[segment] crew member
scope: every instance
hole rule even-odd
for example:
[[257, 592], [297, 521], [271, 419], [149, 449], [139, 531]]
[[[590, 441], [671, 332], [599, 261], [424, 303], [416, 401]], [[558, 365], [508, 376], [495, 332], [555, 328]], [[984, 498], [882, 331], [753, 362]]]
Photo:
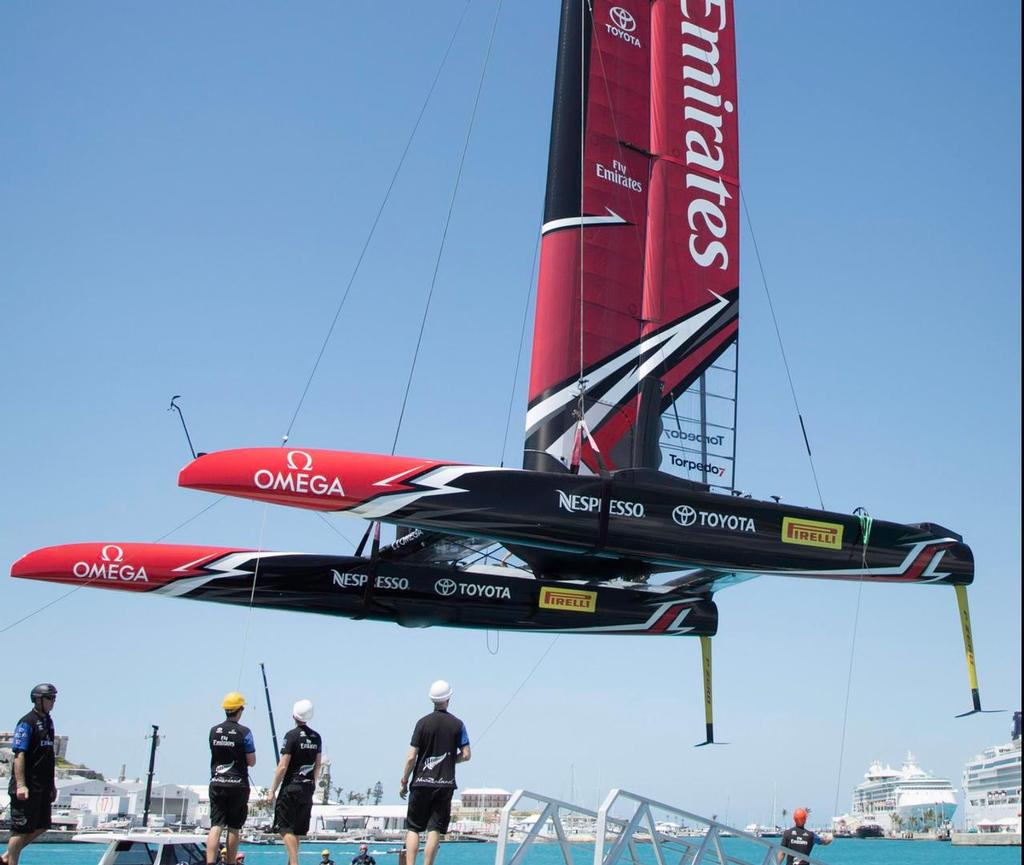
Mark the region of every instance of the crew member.
[[415, 865], [421, 832], [427, 833], [424, 855], [424, 865], [432, 865], [437, 855], [441, 835], [447, 832], [450, 819], [452, 796], [456, 788], [455, 766], [472, 758], [467, 730], [462, 721], [447, 711], [453, 691], [447, 681], [439, 680], [430, 685], [429, 696], [435, 709], [416, 723], [411, 739], [400, 784], [400, 796], [404, 799], [409, 795], [407, 814], [406, 865]]
[[334, 860], [330, 858], [330, 853], [329, 849], [324, 849], [321, 853], [322, 857], [319, 865], [335, 865]]
[[10, 835], [6, 852], [0, 859], [4, 865], [17, 865], [22, 850], [51, 827], [51, 806], [56, 799], [55, 774], [54, 727], [51, 714], [57, 695], [57, 688], [48, 682], [34, 686], [29, 695], [34, 708], [19, 720], [14, 731], [11, 747], [14, 755], [13, 770], [9, 780], [10, 808]]
[[240, 831], [247, 819], [250, 788], [248, 769], [255, 764], [255, 748], [251, 730], [239, 723], [245, 704], [244, 697], [239, 692], [229, 692], [221, 702], [226, 718], [210, 730], [208, 737], [211, 757], [211, 778], [209, 786], [211, 827], [208, 833], [206, 859], [208, 865], [218, 862], [222, 829], [227, 828], [227, 838], [222, 860], [229, 865], [236, 865]]
[[[793, 813], [794, 826], [784, 831], [781, 838], [781, 845], [787, 848], [809, 856], [815, 844], [827, 845], [832, 843], [833, 836], [828, 833], [821, 835], [805, 828], [808, 812], [804, 807], [797, 807]], [[785, 856], [787, 865], [805, 865], [806, 860], [796, 855], [784, 853], [780, 851], [777, 858], [780, 863]]]
[[279, 787], [280, 793], [274, 811], [274, 830], [280, 834], [288, 853], [288, 865], [298, 865], [300, 838], [308, 833], [313, 798], [321, 766], [322, 741], [320, 735], [307, 725], [314, 713], [313, 703], [307, 698], [294, 703], [292, 715], [296, 726], [286, 734], [281, 750], [281, 757], [269, 790], [269, 799], [272, 804]]
[[352, 859], [352, 865], [376, 865], [375, 858], [368, 853], [368, 846], [365, 842], [359, 845], [359, 854]]

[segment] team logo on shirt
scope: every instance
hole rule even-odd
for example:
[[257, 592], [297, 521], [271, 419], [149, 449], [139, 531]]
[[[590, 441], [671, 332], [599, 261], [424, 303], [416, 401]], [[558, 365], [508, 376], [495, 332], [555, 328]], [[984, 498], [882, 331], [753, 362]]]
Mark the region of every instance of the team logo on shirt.
[[423, 768], [428, 771], [432, 770], [442, 763], [448, 756], [446, 753], [438, 756], [432, 756], [424, 759], [423, 764]]

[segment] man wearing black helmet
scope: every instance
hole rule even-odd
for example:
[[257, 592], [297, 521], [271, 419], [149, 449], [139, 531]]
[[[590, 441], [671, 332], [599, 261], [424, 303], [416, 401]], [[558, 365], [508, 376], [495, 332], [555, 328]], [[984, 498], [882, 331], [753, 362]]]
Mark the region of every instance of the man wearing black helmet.
[[0, 860], [5, 865], [17, 865], [22, 849], [51, 827], [51, 805], [56, 799], [55, 774], [54, 727], [50, 714], [57, 696], [55, 685], [44, 683], [33, 688], [29, 696], [34, 708], [19, 720], [13, 736], [12, 745], [14, 764], [9, 784], [11, 825], [7, 850]]

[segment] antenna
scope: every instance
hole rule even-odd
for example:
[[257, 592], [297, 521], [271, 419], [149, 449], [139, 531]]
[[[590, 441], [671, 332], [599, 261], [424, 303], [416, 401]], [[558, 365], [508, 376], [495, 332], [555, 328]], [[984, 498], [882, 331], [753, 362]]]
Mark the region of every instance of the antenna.
[[275, 756], [279, 754], [279, 748], [272, 708], [271, 701], [264, 663], [259, 664], [261, 672], [264, 686], [267, 707]]

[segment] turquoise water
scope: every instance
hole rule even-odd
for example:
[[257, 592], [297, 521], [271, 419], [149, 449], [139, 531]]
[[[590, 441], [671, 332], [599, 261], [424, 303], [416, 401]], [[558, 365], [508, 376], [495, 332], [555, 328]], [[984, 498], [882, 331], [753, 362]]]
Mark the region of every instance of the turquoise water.
[[[979, 848], [956, 847], [943, 842], [839, 839], [830, 846], [816, 850], [818, 858], [837, 865], [969, 865], [1008, 865], [1021, 862], [1021, 847]], [[21, 865], [95, 865], [105, 846], [89, 844], [49, 844], [30, 847], [22, 854]], [[440, 852], [436, 865], [493, 865], [495, 844], [447, 844]], [[357, 845], [314, 843], [303, 844], [301, 861], [312, 865], [320, 860], [320, 851], [327, 846], [338, 865], [348, 865], [357, 851]], [[287, 860], [281, 846], [243, 846], [247, 865], [283, 865]], [[534, 865], [563, 865], [559, 847], [549, 844], [535, 845], [526, 861]], [[574, 865], [590, 865], [593, 847], [581, 845], [575, 849]], [[745, 844], [739, 839], [725, 839], [724, 844], [728, 852], [742, 855]], [[397, 865], [397, 855], [376, 855], [378, 865]], [[643, 860], [655, 862], [649, 847], [641, 848]], [[395, 846], [381, 843], [372, 847], [372, 851], [391, 849]]]

